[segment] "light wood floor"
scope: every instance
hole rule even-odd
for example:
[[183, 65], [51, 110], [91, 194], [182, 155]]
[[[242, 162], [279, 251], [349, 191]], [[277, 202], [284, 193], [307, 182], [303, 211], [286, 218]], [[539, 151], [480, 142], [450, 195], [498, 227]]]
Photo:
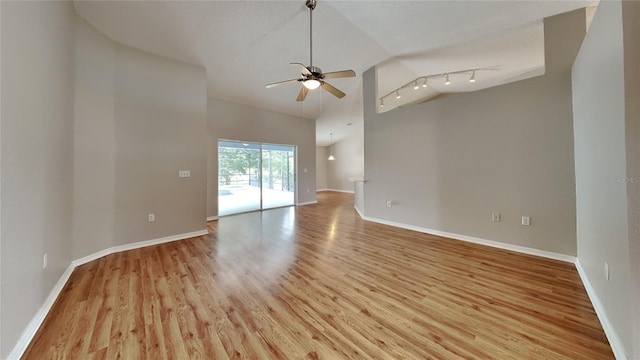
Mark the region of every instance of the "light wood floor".
[[77, 268], [23, 358], [30, 359], [117, 359], [543, 359], [612, 359], [612, 352], [573, 265], [456, 241], [362, 221], [354, 210], [351, 194], [319, 193], [319, 204], [232, 216], [209, 223], [210, 235], [111, 255]]

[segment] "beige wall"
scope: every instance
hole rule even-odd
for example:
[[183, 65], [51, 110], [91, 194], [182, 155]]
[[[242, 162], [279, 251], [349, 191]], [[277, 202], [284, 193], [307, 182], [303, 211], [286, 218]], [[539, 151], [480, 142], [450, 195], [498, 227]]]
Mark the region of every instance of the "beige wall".
[[364, 173], [364, 133], [360, 131], [334, 144], [333, 145], [333, 154], [337, 160], [329, 161], [325, 160], [327, 164], [327, 188], [334, 190], [354, 192], [354, 183], [350, 179], [358, 178], [362, 178]]
[[[1, 139], [1, 236], [0, 325], [0, 358], [6, 358], [21, 334], [71, 260], [73, 157], [74, 13], [71, 2], [13, 2], [1, 1], [1, 70], [2, 74], [1, 111], [2, 126]], [[48, 253], [48, 268], [43, 270], [43, 256]]]
[[[640, 176], [637, 171], [638, 157], [638, 137], [629, 137], [629, 132], [637, 134], [639, 118], [637, 109], [638, 89], [638, 31], [633, 36], [633, 41], [624, 44], [622, 20], [622, 1], [607, 1], [600, 4], [573, 68], [573, 95], [577, 208], [577, 240], [579, 261], [608, 318], [630, 359], [639, 357], [632, 356], [633, 344], [638, 342], [640, 334], [633, 330], [633, 306], [638, 307], [638, 299], [633, 297], [634, 286], [640, 281], [640, 277], [631, 273], [631, 264], [639, 260], [633, 253], [633, 242], [638, 242], [638, 216], [634, 216], [632, 203], [636, 203]], [[610, 272], [609, 281], [604, 276], [604, 263], [608, 263]], [[631, 110], [625, 102], [625, 95], [628, 102], [635, 104]], [[630, 139], [636, 145], [626, 144], [626, 139]], [[634, 61], [629, 55], [635, 53]]]
[[[363, 132], [359, 132], [347, 138], [330, 146], [316, 148], [317, 179], [316, 182], [318, 190], [325, 189], [354, 192], [354, 184], [351, 179], [358, 178], [362, 178], [364, 173], [364, 136]], [[331, 152], [337, 160], [330, 161], [326, 160]]]
[[[167, 59], [115, 43], [77, 17], [70, 2], [2, 2], [2, 62], [1, 217], [1, 310], [0, 359], [6, 357], [72, 260], [118, 245], [192, 232], [205, 229], [206, 203], [206, 75], [203, 68]], [[178, 179], [178, 170], [191, 170], [191, 178]], [[156, 213], [156, 222], [147, 222], [147, 213]], [[43, 270], [43, 256], [48, 253], [48, 268]]]
[[[624, 1], [622, 5], [625, 81], [625, 100], [627, 176], [632, 179], [640, 179], [640, 100], [640, 49], [640, 1]], [[629, 240], [629, 253], [631, 277], [632, 321], [633, 326], [632, 339], [640, 339], [640, 301], [636, 301], [640, 298], [640, 183], [631, 181], [627, 185]], [[634, 347], [628, 350], [631, 358], [640, 358], [640, 341], [632, 341]]]
[[75, 16], [75, 93], [74, 150], [74, 175], [73, 258], [78, 259], [112, 246], [114, 235], [115, 161], [114, 100], [115, 43], [97, 31], [82, 18]]
[[[547, 75], [475, 92], [452, 95], [428, 102], [400, 108], [381, 114], [376, 113], [375, 72], [372, 68], [364, 74], [365, 154], [365, 216], [438, 231], [474, 237], [566, 255], [576, 255], [575, 212], [575, 189], [573, 163], [573, 140], [570, 66], [580, 46], [585, 30], [585, 12], [577, 11], [545, 20], [546, 71]], [[502, 222], [491, 222], [492, 211], [502, 213]], [[531, 226], [520, 226], [521, 216], [531, 216]], [[391, 209], [385, 206], [386, 199], [393, 202]]]
[[[114, 113], [114, 128], [116, 144], [115, 169], [114, 230], [114, 243], [118, 245], [197, 231], [206, 229], [206, 118], [207, 114], [206, 85], [205, 69], [154, 55], [122, 45], [116, 45]], [[178, 178], [179, 170], [190, 170], [191, 178]], [[155, 222], [147, 222], [148, 213], [155, 213]]]
[[327, 159], [329, 155], [327, 147], [318, 146], [316, 149], [316, 190], [322, 190], [327, 189]]
[[207, 137], [208, 156], [207, 211], [207, 217], [213, 217], [218, 215], [217, 195], [218, 191], [217, 176], [217, 164], [218, 154], [217, 143], [218, 139], [293, 145], [297, 146], [297, 185], [298, 189], [297, 204], [301, 204], [316, 201], [315, 189], [316, 189], [315, 121], [310, 119], [255, 108], [248, 106], [216, 99], [208, 99], [208, 108]]
[[[203, 68], [164, 58], [113, 42], [83, 20], [76, 16], [76, 89], [74, 139], [74, 216], [73, 257], [80, 258], [113, 246], [177, 235], [205, 229], [206, 205], [206, 74]], [[178, 178], [178, 170], [191, 170], [191, 178]], [[156, 222], [148, 222], [146, 216], [151, 213], [155, 214]]]

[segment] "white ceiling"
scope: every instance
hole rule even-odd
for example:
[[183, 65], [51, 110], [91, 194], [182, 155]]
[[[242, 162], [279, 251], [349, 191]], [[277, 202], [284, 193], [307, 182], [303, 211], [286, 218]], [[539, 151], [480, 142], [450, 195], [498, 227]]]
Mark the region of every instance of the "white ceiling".
[[407, 94], [402, 103], [421, 101], [440, 92], [469, 91], [540, 73], [544, 65], [541, 18], [595, 4], [597, 0], [496, 1], [341, 1], [319, 0], [314, 14], [313, 49], [315, 65], [325, 72], [352, 69], [356, 71], [356, 78], [333, 79], [329, 82], [348, 94], [344, 99], [338, 99], [320, 90], [312, 91], [302, 103], [295, 101], [300, 85], [295, 84], [266, 89], [264, 84], [299, 77], [299, 73], [289, 62], [309, 63], [309, 16], [303, 0], [278, 1], [75, 1], [75, 7], [79, 15], [115, 41], [160, 55], [206, 67], [208, 79], [208, 96], [275, 111], [317, 119], [317, 145], [328, 145], [330, 132], [335, 142], [356, 131], [362, 131], [362, 72], [379, 63], [378, 92], [382, 95], [420, 76], [472, 68], [490, 67], [497, 70], [478, 71], [478, 80], [471, 88], [463, 75], [446, 88], [434, 81], [431, 89], [421, 94]]

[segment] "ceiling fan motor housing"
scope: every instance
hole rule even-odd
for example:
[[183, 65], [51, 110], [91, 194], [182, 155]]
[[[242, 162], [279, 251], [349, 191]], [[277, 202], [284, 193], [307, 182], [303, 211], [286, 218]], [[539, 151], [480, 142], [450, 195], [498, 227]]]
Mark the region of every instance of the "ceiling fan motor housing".
[[308, 66], [307, 69], [311, 72], [312, 76], [310, 77], [315, 78], [321, 78], [322, 76], [322, 70], [319, 68], [315, 66]]

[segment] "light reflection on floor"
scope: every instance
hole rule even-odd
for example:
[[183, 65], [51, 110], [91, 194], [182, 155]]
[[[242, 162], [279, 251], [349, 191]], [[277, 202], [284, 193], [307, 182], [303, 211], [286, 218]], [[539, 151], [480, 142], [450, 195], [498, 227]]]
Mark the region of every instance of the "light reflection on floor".
[[280, 208], [227, 216], [218, 221], [216, 256], [218, 260], [232, 265], [235, 274], [229, 274], [219, 273], [216, 279], [227, 287], [242, 286], [242, 274], [256, 278], [269, 285], [276, 285], [286, 278], [297, 257], [298, 245], [295, 240], [295, 228], [296, 214], [295, 207]]

